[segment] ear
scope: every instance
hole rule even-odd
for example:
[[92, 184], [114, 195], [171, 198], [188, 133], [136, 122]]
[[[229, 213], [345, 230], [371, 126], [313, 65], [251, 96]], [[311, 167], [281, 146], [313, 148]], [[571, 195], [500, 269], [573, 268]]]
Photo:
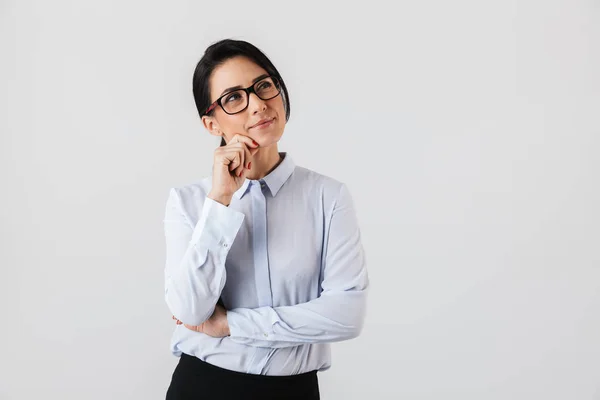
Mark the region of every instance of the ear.
[[206, 130], [207, 129], [211, 135], [222, 137], [224, 135], [223, 134], [218, 123], [214, 117], [205, 115], [203, 116], [202, 117], [202, 122]]

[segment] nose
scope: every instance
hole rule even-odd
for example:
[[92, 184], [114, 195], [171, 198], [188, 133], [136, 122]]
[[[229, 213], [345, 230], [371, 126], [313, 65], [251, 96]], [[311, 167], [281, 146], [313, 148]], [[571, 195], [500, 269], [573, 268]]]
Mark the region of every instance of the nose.
[[258, 113], [263, 112], [265, 111], [267, 107], [266, 102], [258, 97], [255, 93], [251, 93], [249, 96], [248, 103], [249, 101], [249, 106], [250, 111], [254, 114]]

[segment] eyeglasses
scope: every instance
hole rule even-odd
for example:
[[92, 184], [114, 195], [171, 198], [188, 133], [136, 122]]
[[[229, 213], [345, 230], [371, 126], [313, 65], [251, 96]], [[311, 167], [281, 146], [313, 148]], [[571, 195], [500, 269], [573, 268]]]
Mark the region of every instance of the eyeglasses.
[[273, 76], [267, 76], [247, 88], [238, 89], [227, 93], [220, 97], [208, 107], [204, 114], [207, 115], [218, 105], [222, 108], [225, 113], [232, 115], [243, 111], [248, 107], [250, 94], [253, 93], [262, 100], [269, 100], [279, 95], [281, 88], [279, 80]]

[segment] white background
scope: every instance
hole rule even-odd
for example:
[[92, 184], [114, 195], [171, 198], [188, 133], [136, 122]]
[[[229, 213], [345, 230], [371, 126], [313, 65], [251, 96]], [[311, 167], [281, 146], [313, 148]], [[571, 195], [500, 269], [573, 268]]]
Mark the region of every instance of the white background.
[[576, 0], [365, 2], [352, 6], [348, 2], [146, 1], [48, 1], [0, 0], [0, 235], [0, 305], [0, 399], [163, 399], [177, 359], [167, 351], [173, 322], [163, 298], [164, 243], [162, 220], [168, 188], [192, 182], [210, 173], [213, 150], [220, 142], [202, 128], [191, 94], [192, 71], [207, 45], [226, 37], [249, 40], [263, 50], [280, 70], [290, 89], [292, 115], [280, 145], [298, 164], [348, 183], [355, 200], [372, 282], [366, 328], [358, 339], [333, 345], [333, 367], [319, 375], [323, 399], [541, 399], [600, 400], [600, 3]]

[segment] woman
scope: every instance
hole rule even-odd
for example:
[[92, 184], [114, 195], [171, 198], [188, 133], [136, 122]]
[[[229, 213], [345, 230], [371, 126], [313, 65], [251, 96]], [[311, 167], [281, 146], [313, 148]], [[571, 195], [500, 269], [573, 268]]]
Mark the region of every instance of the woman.
[[170, 344], [173, 354], [180, 357], [167, 393], [167, 399], [319, 399], [317, 372], [330, 368], [330, 343], [354, 338], [360, 333], [364, 320], [368, 282], [364, 251], [351, 196], [346, 185], [334, 179], [296, 165], [287, 152], [279, 152], [278, 144], [290, 115], [290, 102], [286, 85], [271, 61], [256, 47], [244, 41], [224, 40], [209, 46], [193, 73], [193, 91], [197, 108], [204, 126], [211, 134], [222, 138], [221, 146], [215, 150], [212, 175], [192, 184], [170, 190], [165, 217], [166, 252], [165, 299], [177, 324]]

